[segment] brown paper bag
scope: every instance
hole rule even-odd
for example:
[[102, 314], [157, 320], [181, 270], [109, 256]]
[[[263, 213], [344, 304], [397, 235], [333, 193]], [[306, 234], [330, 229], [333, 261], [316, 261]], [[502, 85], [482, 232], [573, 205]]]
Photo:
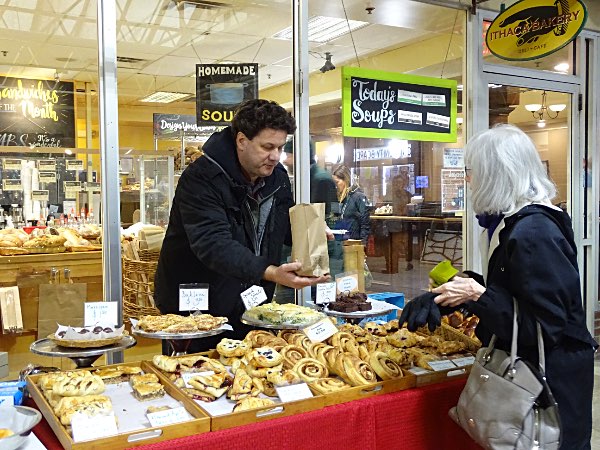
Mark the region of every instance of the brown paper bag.
[[84, 304], [87, 298], [87, 285], [84, 283], [75, 283], [73, 284], [39, 284], [39, 291], [38, 322], [38, 339], [46, 338], [49, 335], [55, 333], [57, 327], [57, 323], [81, 328], [84, 324]]
[[329, 259], [326, 232], [325, 213], [325, 203], [317, 203], [313, 204], [299, 204], [289, 209], [292, 235], [292, 250], [291, 255], [292, 261], [298, 261], [302, 263], [302, 267], [296, 274], [303, 276], [320, 276], [329, 273]]

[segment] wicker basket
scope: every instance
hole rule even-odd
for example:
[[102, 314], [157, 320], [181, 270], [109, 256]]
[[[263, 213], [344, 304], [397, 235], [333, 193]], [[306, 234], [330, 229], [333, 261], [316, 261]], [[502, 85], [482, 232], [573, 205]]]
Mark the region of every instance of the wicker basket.
[[139, 250], [139, 260], [134, 260], [125, 256], [122, 257], [123, 291], [123, 310], [124, 320], [131, 318], [137, 318], [143, 315], [154, 315], [161, 314], [154, 304], [154, 276], [157, 268], [159, 252], [144, 250]]

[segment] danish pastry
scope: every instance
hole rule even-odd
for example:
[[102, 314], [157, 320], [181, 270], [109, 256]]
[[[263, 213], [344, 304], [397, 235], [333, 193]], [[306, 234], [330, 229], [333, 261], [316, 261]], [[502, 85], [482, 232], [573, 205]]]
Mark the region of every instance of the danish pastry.
[[394, 346], [400, 348], [406, 348], [415, 346], [418, 342], [416, 335], [407, 329], [403, 328], [390, 335], [386, 336], [387, 341]]
[[257, 367], [253, 364], [249, 362], [245, 369], [248, 374], [253, 377], [262, 378], [266, 378], [268, 372], [272, 370], [281, 372], [283, 369], [283, 363], [273, 367]]
[[385, 336], [388, 334], [387, 331], [383, 325], [370, 321], [372, 322], [366, 322], [364, 326], [365, 330], [372, 334], [376, 336]]
[[272, 333], [262, 330], [251, 330], [244, 339], [252, 348], [263, 347], [268, 345], [271, 340], [275, 337]]
[[224, 338], [217, 344], [216, 349], [219, 354], [228, 357], [240, 357], [246, 354], [251, 348], [247, 341], [237, 340]]
[[377, 378], [376, 374], [370, 365], [356, 357], [349, 355], [347, 355], [342, 361], [345, 372], [347, 377], [347, 381], [354, 386], [365, 385], [377, 382]]
[[278, 365], [283, 362], [283, 358], [281, 354], [275, 350], [269, 347], [260, 347], [256, 348], [249, 353], [247, 357], [249, 362], [257, 367], [273, 367]]
[[217, 373], [209, 376], [194, 376], [188, 380], [188, 384], [199, 391], [205, 392], [217, 398], [223, 395], [233, 383], [233, 378], [226, 373]]
[[296, 384], [302, 381], [296, 372], [292, 370], [284, 370], [283, 372], [269, 371], [268, 370], [266, 379], [275, 386], [286, 386]]
[[[247, 374], [245, 370], [241, 369], [237, 370], [233, 379], [232, 386], [227, 392], [227, 397], [231, 399], [236, 401], [241, 399], [252, 395], [253, 386], [253, 381], [251, 377]], [[258, 394], [258, 391], [255, 392]]]
[[275, 402], [269, 399], [252, 397], [247, 397], [238, 401], [234, 407], [232, 412], [238, 412], [252, 409], [259, 408], [272, 405], [275, 405]]
[[320, 394], [327, 394], [336, 391], [351, 387], [351, 386], [342, 380], [337, 378], [330, 378], [329, 377], [315, 380], [310, 383], [310, 387], [316, 391]]
[[304, 381], [308, 383], [320, 378], [325, 378], [329, 376], [329, 372], [326, 366], [321, 363], [317, 360], [310, 358], [306, 358], [298, 361], [294, 366], [292, 370]]
[[226, 372], [226, 368], [220, 361], [200, 355], [191, 355], [189, 356], [181, 357], [177, 359], [181, 366], [180, 369], [185, 371], [202, 372], [211, 371], [219, 373]]
[[402, 377], [403, 375], [402, 371], [399, 365], [395, 362], [386, 354], [382, 352], [374, 352], [371, 356], [368, 362], [372, 368], [374, 370], [381, 380], [388, 380], [396, 378]]
[[267, 396], [272, 397], [277, 397], [277, 393], [273, 384], [264, 378], [253, 378], [252, 380], [255, 387], [262, 393]]
[[285, 369], [289, 369], [293, 368], [296, 363], [301, 359], [309, 357], [309, 352], [305, 348], [295, 345], [288, 345], [282, 348], [280, 353], [283, 358], [283, 364]]
[[163, 355], [153, 355], [153, 363], [157, 368], [162, 370], [166, 372], [176, 372], [180, 370], [180, 365], [179, 361], [175, 358]]

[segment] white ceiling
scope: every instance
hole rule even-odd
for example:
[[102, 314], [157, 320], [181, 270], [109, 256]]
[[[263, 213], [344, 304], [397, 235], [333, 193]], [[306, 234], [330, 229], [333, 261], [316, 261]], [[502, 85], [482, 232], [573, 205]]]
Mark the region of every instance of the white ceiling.
[[[235, 62], [255, 62], [259, 64], [260, 89], [264, 89], [289, 81], [292, 76], [292, 41], [271, 38], [275, 33], [291, 25], [291, 0], [205, 0], [202, 8], [180, 0], [117, 0], [117, 53], [119, 57], [135, 58], [140, 60], [118, 63], [119, 103], [124, 104], [138, 104], [137, 99], [156, 90], [178, 91], [193, 94], [195, 90], [194, 72], [196, 63]], [[97, 51], [96, 0], [0, 0], [0, 73], [11, 76], [53, 78], [57, 71], [61, 79], [92, 83], [94, 89], [97, 81]], [[437, 34], [446, 34], [462, 30], [460, 16], [454, 10], [410, 0], [309, 0], [309, 16], [317, 15], [365, 21], [370, 25], [325, 44], [310, 43], [310, 72], [316, 72], [323, 64], [325, 51], [331, 52], [336, 66], [379, 53], [431, 38]], [[600, 1], [588, 0], [591, 23], [600, 18]], [[479, 5], [498, 9], [501, 1], [489, 0]], [[467, 5], [467, 0], [444, 0], [437, 3]], [[367, 3], [375, 7], [371, 15], [365, 10]]]

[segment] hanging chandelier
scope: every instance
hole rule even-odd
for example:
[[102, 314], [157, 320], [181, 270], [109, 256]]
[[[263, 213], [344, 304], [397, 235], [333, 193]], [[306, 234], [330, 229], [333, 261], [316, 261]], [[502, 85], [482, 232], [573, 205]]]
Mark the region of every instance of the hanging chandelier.
[[545, 121], [546, 118], [551, 119], [556, 119], [561, 111], [565, 109], [567, 105], [565, 104], [555, 104], [547, 105], [547, 94], [545, 90], [542, 93], [541, 104], [528, 104], [524, 105], [527, 110], [532, 113], [533, 117], [537, 120], [537, 125], [541, 128], [545, 127], [546, 122]]

